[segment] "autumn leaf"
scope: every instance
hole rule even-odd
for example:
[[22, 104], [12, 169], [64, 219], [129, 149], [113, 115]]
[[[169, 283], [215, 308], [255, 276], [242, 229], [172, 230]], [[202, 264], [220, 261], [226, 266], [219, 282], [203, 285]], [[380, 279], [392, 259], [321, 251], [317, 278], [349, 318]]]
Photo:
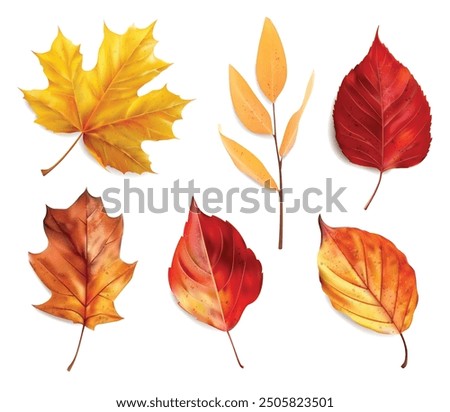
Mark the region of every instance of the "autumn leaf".
[[270, 19], [266, 17], [260, 39], [258, 50], [256, 66], [256, 74], [258, 83], [261, 90], [270, 101], [274, 103], [284, 87], [287, 77], [287, 64], [283, 45], [275, 27]]
[[326, 225], [319, 216], [319, 221], [322, 237], [318, 260], [319, 273], [323, 291], [327, 294], [334, 308], [348, 316], [356, 323], [380, 333], [389, 334], [400, 334], [405, 350], [405, 359], [401, 368], [406, 367], [408, 359], [407, 347], [402, 333], [410, 327], [418, 300], [414, 268], [410, 266], [405, 255], [390, 241], [380, 235], [349, 227], [333, 228]]
[[229, 332], [238, 322], [246, 306], [255, 301], [259, 295], [262, 285], [262, 266], [253, 253], [246, 245], [238, 231], [229, 223], [214, 216], [208, 216], [202, 213], [193, 198], [191, 205], [189, 216], [183, 235], [177, 245], [169, 272], [169, 283], [172, 291], [181, 307], [200, 321], [226, 332], [229, 338], [239, 365], [243, 367], [238, 357]]
[[283, 139], [280, 148], [279, 153], [281, 158], [284, 158], [291, 150], [295, 143], [298, 132], [299, 124], [304, 111], [311, 95], [314, 83], [315, 76], [314, 71], [311, 75], [306, 88], [304, 98], [299, 110], [294, 113], [291, 117], [286, 127]]
[[275, 181], [263, 164], [254, 154], [238, 143], [220, 133], [221, 135], [222, 141], [226, 149], [237, 168], [265, 188], [278, 190], [277, 185]]
[[249, 85], [241, 75], [231, 64], [229, 67], [229, 73], [230, 93], [234, 109], [240, 120], [246, 128], [252, 132], [262, 134], [272, 134], [272, 124], [270, 116], [268, 112], [260, 101], [251, 89]]
[[257, 156], [235, 141], [226, 137], [220, 132], [223, 143], [233, 162], [240, 171], [249, 176], [263, 186], [273, 188], [278, 191], [279, 203], [279, 225], [278, 248], [283, 249], [283, 217], [284, 205], [282, 167], [283, 159], [292, 148], [295, 142], [301, 118], [312, 91], [314, 76], [310, 78], [301, 107], [292, 116], [287, 126], [282, 143], [279, 146], [277, 131], [276, 107], [275, 102], [285, 86], [287, 75], [287, 64], [283, 45], [276, 29], [271, 20], [266, 18], [263, 27], [258, 48], [256, 63], [256, 76], [259, 87], [271, 104], [270, 113], [243, 77], [233, 66], [229, 65], [229, 81], [231, 98], [234, 110], [241, 123], [251, 132], [263, 135], [272, 135], [275, 147], [278, 169], [278, 185], [264, 165]]
[[430, 132], [431, 122], [430, 107], [419, 85], [407, 68], [399, 63], [379, 39], [377, 30], [373, 43], [366, 57], [344, 79], [339, 90], [334, 109], [334, 121], [337, 141], [343, 153], [352, 163], [378, 169], [380, 173], [378, 182], [374, 192], [365, 207], [367, 209], [379, 187], [383, 173], [394, 168], [407, 168], [418, 164], [425, 158], [428, 152], [431, 140]]
[[59, 31], [49, 51], [45, 53], [36, 53], [49, 83], [48, 88], [44, 90], [23, 91], [25, 98], [37, 116], [37, 123], [56, 133], [81, 133], [69, 150], [53, 167], [42, 171], [44, 175], [48, 173], [61, 162], [81, 138], [91, 155], [104, 167], [110, 166], [124, 173], [129, 172], [141, 173], [151, 171], [150, 162], [147, 155], [140, 146], [144, 140], [167, 140], [175, 137], [172, 130], [173, 123], [181, 117], [182, 108], [189, 102], [170, 92], [166, 87], [138, 96], [137, 91], [171, 65], [154, 56], [154, 48], [157, 43], [153, 36], [154, 23], [144, 29], [139, 29], [133, 26], [123, 35], [116, 34], [104, 26], [104, 39], [100, 47], [96, 66], [90, 71], [83, 70], [80, 46], [76, 46]]
[[128, 264], [122, 261], [119, 256], [123, 227], [122, 216], [112, 218], [107, 215], [103, 207], [101, 199], [92, 197], [86, 190], [69, 209], [54, 209], [47, 207], [47, 213], [44, 220], [44, 229], [49, 241], [47, 249], [37, 254], [29, 253], [29, 260], [36, 274], [52, 293], [48, 301], [34, 307], [52, 315], [83, 325], [75, 356], [68, 368], [69, 372], [77, 358], [85, 327], [93, 329], [99, 324], [122, 320], [114, 306], [114, 300], [131, 279], [136, 263]]

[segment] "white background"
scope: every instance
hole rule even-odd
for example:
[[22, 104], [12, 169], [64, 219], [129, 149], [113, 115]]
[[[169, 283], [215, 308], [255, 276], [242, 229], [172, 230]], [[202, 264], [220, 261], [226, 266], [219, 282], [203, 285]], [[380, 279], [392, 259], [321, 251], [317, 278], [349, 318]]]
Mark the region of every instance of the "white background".
[[[444, 410], [448, 408], [449, 341], [448, 326], [448, 234], [449, 78], [448, 41], [450, 34], [445, 2], [339, 1], [76, 1], [2, 2], [0, 15], [1, 69], [0, 85], [2, 201], [0, 205], [2, 244], [0, 370], [1, 382], [0, 409], [11, 411], [116, 411], [115, 399], [198, 398], [246, 399], [257, 402], [261, 396], [312, 396], [333, 397], [334, 411], [367, 411]], [[293, 187], [297, 195], [308, 187], [324, 188], [326, 177], [333, 177], [333, 185], [349, 187], [341, 198], [349, 213], [324, 213], [324, 221], [333, 226], [354, 226], [384, 235], [406, 254], [417, 275], [419, 302], [412, 325], [404, 334], [410, 349], [409, 367], [402, 369], [403, 349], [399, 336], [383, 336], [354, 324], [332, 309], [319, 284], [316, 260], [320, 239], [316, 215], [303, 212], [286, 215], [285, 250], [277, 251], [277, 215], [262, 211], [252, 215], [239, 214], [239, 201], [232, 213], [217, 213], [237, 227], [264, 267], [264, 284], [259, 299], [247, 308], [232, 334], [245, 369], [239, 369], [225, 333], [195, 321], [178, 307], [168, 286], [167, 271], [187, 216], [173, 211], [165, 214], [137, 213], [136, 207], [126, 215], [121, 257], [128, 262], [139, 260], [133, 278], [115, 302], [122, 321], [87, 330], [77, 362], [71, 372], [67, 373], [82, 327], [47, 315], [31, 307], [47, 300], [50, 295], [29, 266], [27, 252], [41, 252], [48, 245], [42, 226], [46, 204], [54, 208], [68, 208], [87, 187], [92, 195], [100, 196], [106, 187], [123, 187], [123, 175], [103, 170], [80, 145], [48, 177], [42, 177], [39, 169], [49, 167], [64, 153], [76, 136], [58, 136], [33, 123], [34, 117], [19, 89], [46, 88], [46, 79], [32, 51], [47, 52], [59, 26], [65, 35], [82, 48], [86, 70], [94, 65], [104, 22], [114, 31], [122, 33], [132, 24], [142, 28], [156, 20], [157, 56], [175, 63], [150, 85], [155, 88], [167, 83], [172, 91], [194, 101], [183, 110], [184, 119], [174, 125], [178, 140], [144, 143], [157, 175], [129, 176], [134, 187], [162, 189], [178, 179], [185, 184], [192, 178], [199, 188], [257, 187], [235, 168], [220, 142], [216, 127], [220, 122], [225, 133], [257, 153], [275, 175], [275, 159], [272, 140], [249, 134], [240, 126], [231, 106], [228, 89], [228, 64], [232, 63], [256, 89], [254, 67], [261, 28], [266, 15], [272, 19], [282, 39], [288, 61], [288, 81], [279, 101], [279, 128], [298, 109], [311, 69], [316, 71], [316, 85], [301, 124], [298, 142], [284, 163], [285, 186]], [[424, 90], [432, 109], [432, 143], [428, 157], [417, 167], [387, 172], [376, 197], [367, 213], [362, 210], [376, 183], [377, 172], [350, 164], [335, 146], [331, 112], [341, 79], [365, 56], [380, 25], [380, 37], [394, 55], [409, 68]]]

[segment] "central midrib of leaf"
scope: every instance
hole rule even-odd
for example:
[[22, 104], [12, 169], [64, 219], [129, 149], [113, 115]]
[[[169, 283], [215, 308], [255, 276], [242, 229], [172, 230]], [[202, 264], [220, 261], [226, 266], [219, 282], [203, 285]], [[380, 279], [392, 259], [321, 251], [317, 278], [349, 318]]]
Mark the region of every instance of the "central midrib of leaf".
[[[133, 50], [128, 57], [128, 58], [123, 61], [107, 86], [107, 87], [103, 92], [99, 100], [97, 101], [86, 122], [83, 126], [83, 134], [89, 130], [89, 122], [97, 112], [98, 109], [101, 105], [105, 99], [106, 94], [107, 95], [115, 81], [120, 74], [123, 69], [127, 64], [129, 60], [133, 57], [137, 50], [145, 40], [147, 36], [146, 33], [138, 44]], [[93, 69], [95, 70], [97, 66]]]
[[[91, 268], [94, 262], [102, 253], [107, 244], [110, 238], [112, 233], [114, 233], [117, 227], [121, 221], [119, 216], [115, 218], [109, 218], [115, 220], [115, 226], [111, 230], [111, 234], [107, 237], [99, 251], [95, 256], [89, 256], [89, 231], [88, 227], [91, 216], [97, 213], [103, 213], [97, 205], [96, 208], [88, 216], [86, 208], [86, 223], [85, 227], [86, 243], [85, 250], [86, 258], [84, 259], [86, 264], [86, 273], [85, 294], [85, 298], [86, 320], [94, 315], [87, 316], [87, 308], [95, 298], [101, 294], [104, 289], [123, 275], [123, 272], [117, 273], [117, 277], [112, 277], [112, 279], [108, 282], [93, 296], [89, 300], [88, 298], [89, 282], [91, 278]], [[128, 269], [128, 267], [125, 267], [125, 273]]]
[[84, 291], [85, 295], [84, 302], [84, 307], [83, 326], [85, 326], [88, 318], [87, 313], [87, 308], [89, 304], [88, 301], [88, 287], [90, 276], [89, 248], [88, 246], [89, 242], [89, 229], [88, 231], [89, 219], [94, 212], [88, 215], [88, 207], [89, 199], [87, 195], [85, 195], [85, 205], [84, 209], [85, 211], [85, 240], [86, 238], [85, 245], [85, 271], [86, 275], [85, 280], [85, 286]]
[[198, 214], [195, 214], [200, 231], [201, 237], [201, 246], [204, 254], [205, 254], [208, 266], [208, 271], [211, 275], [213, 285], [215, 294], [218, 304], [223, 323], [223, 324], [228, 332], [228, 327], [223, 311], [218, 289], [210, 259], [207, 249], [202, 227]]
[[382, 174], [384, 170], [385, 134], [385, 129], [384, 106], [384, 91], [382, 87], [381, 76], [381, 72], [378, 55], [378, 48], [376, 51], [376, 72], [377, 76], [378, 86], [380, 97], [380, 112], [381, 134], [381, 151], [380, 149], [381, 161], [379, 169]]

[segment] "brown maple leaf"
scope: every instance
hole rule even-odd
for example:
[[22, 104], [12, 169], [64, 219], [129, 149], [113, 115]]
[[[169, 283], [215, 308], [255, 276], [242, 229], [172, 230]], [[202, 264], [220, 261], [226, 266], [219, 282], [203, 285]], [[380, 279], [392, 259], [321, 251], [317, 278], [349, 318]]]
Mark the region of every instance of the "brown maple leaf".
[[37, 254], [29, 253], [30, 262], [37, 275], [53, 294], [48, 301], [34, 307], [52, 315], [79, 323], [83, 325], [77, 350], [74, 358], [68, 369], [72, 368], [79, 350], [85, 327], [92, 329], [99, 324], [122, 320], [114, 306], [114, 300], [131, 279], [136, 263], [128, 264], [122, 261], [119, 256], [123, 227], [123, 216], [112, 218], [105, 213], [101, 199], [92, 197], [86, 190], [69, 209], [54, 209], [47, 207], [47, 213], [44, 222], [44, 229], [49, 241], [47, 249]]

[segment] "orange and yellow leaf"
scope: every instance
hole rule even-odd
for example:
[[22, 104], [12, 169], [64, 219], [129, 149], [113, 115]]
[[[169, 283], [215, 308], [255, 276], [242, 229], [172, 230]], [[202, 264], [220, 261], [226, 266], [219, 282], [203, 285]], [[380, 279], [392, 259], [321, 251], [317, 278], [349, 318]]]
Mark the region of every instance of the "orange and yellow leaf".
[[247, 129], [255, 133], [272, 135], [272, 122], [268, 112], [252, 90], [246, 81], [234, 67], [230, 65], [229, 68], [229, 81], [231, 98], [235, 112], [242, 123]]
[[257, 57], [256, 68], [256, 73], [258, 84], [265, 95], [273, 104], [281, 92], [285, 84], [287, 76], [287, 64], [283, 46], [281, 40], [275, 27], [270, 19], [266, 17], [264, 24], [260, 40]]
[[299, 110], [293, 114], [288, 123], [286, 128], [282, 142], [280, 148], [280, 155], [283, 159], [290, 151], [295, 143], [298, 132], [299, 123], [308, 102], [313, 88], [314, 82], [314, 71], [310, 77], [304, 96], [303, 101]]
[[[335, 228], [327, 226], [320, 217], [319, 222], [322, 238], [318, 259], [319, 275], [323, 290], [329, 298], [334, 308], [350, 317], [356, 323], [380, 333], [391, 334], [402, 334], [411, 324], [418, 299], [415, 271], [409, 264], [405, 255], [389, 240], [377, 234], [370, 233], [359, 229], [347, 227]], [[402, 367], [406, 366], [407, 354], [405, 343], [406, 357]]]
[[96, 66], [90, 71], [82, 70], [82, 56], [79, 51], [79, 46], [74, 45], [59, 32], [49, 52], [36, 54], [50, 83], [46, 90], [23, 91], [25, 98], [38, 117], [35, 121], [53, 132], [64, 133], [80, 132], [87, 149], [103, 167], [110, 166], [122, 172], [130, 172], [141, 173], [151, 171], [148, 155], [140, 148], [144, 140], [159, 140], [175, 138], [171, 127], [175, 121], [181, 118], [181, 113], [188, 101], [170, 92], [167, 87], [138, 96], [137, 91], [171, 65], [154, 56], [154, 48], [157, 43], [153, 36], [154, 23], [142, 30], [133, 26], [123, 35], [116, 34], [104, 26], [104, 39], [100, 47]]
[[233, 162], [239, 170], [254, 180], [263, 187], [270, 189], [278, 190], [278, 187], [275, 181], [261, 161], [250, 151], [233, 140], [220, 133], [222, 141]]

